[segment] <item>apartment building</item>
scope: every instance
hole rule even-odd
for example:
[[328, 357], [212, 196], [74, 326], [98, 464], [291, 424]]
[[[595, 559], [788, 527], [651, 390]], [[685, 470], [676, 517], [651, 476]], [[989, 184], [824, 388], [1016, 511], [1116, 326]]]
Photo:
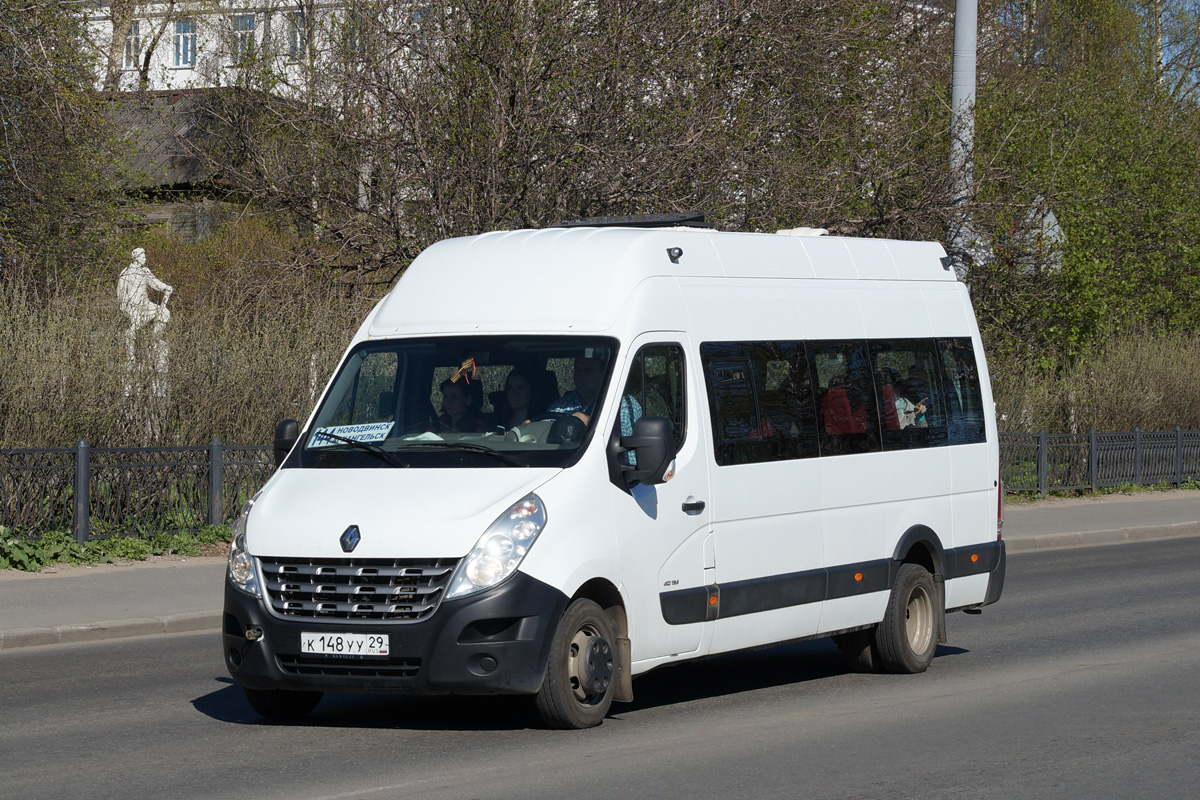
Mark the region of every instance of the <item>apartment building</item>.
[[240, 84], [268, 74], [274, 84], [295, 87], [304, 83], [305, 71], [358, 48], [357, 4], [318, 2], [314, 0], [170, 0], [166, 2], [100, 2], [89, 17], [89, 37], [97, 54], [97, 85], [121, 91], [198, 89]]

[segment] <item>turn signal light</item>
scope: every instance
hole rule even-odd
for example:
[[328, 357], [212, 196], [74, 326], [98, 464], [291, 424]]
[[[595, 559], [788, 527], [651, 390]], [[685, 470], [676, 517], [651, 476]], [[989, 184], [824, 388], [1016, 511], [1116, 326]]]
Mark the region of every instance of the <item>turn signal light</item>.
[[863, 578], [863, 576], [861, 572], [855, 573], [854, 578], [855, 582], [860, 582]]

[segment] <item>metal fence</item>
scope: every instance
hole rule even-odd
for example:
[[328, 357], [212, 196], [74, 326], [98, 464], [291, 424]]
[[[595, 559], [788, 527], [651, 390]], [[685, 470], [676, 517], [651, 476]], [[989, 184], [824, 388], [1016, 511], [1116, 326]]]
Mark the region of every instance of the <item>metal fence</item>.
[[1100, 433], [1093, 430], [1083, 434], [1048, 434], [1045, 430], [1035, 434], [1000, 433], [1001, 473], [1006, 490], [1038, 492], [1044, 495], [1051, 491], [1092, 490], [1126, 484], [1139, 485], [1167, 483], [1179, 486], [1200, 476], [1200, 431], [1185, 431], [1178, 427], [1172, 431], [1142, 431], [1136, 428], [1132, 432]]
[[92, 448], [83, 440], [73, 448], [0, 450], [0, 525], [19, 537], [35, 536], [50, 531], [71, 531], [76, 541], [139, 532], [195, 530], [207, 524], [220, 524], [235, 515], [243, 503], [264, 484], [274, 467], [270, 446], [227, 446], [215, 438], [206, 446], [139, 448]]
[[[17, 536], [36, 536], [48, 531], [70, 530], [77, 541], [135, 532], [194, 530], [206, 524], [220, 524], [235, 515], [243, 503], [265, 483], [273, 469], [272, 448], [265, 446], [226, 446], [215, 438], [206, 446], [143, 448], [93, 448], [82, 441], [73, 448], [0, 450], [0, 526]], [[1000, 434], [1001, 473], [1006, 490], [1036, 492], [1091, 490], [1125, 484], [1183, 483], [1200, 477], [1200, 431], [1175, 431], [1071, 434]]]

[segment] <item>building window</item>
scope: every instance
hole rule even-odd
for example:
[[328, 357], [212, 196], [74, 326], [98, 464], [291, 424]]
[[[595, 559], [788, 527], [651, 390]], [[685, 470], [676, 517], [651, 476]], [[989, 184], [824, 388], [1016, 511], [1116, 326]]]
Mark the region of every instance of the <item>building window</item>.
[[140, 21], [133, 21], [129, 25], [125, 40], [124, 69], [137, 69], [141, 50], [140, 25]]
[[252, 55], [255, 43], [256, 17], [251, 14], [232, 17], [230, 22], [232, 35], [231, 48], [233, 61], [238, 62], [244, 61]]
[[190, 68], [195, 67], [196, 55], [196, 27], [194, 19], [183, 19], [175, 22], [174, 45], [174, 54], [173, 67]]
[[289, 15], [289, 58], [294, 61], [302, 60], [307, 55], [308, 33], [305, 14], [303, 10], [294, 10]]

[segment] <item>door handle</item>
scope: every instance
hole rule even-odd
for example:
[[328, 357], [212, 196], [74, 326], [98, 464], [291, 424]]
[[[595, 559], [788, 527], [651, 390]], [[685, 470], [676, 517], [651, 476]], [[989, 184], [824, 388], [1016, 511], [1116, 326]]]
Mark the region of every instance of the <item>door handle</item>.
[[682, 511], [686, 513], [691, 513], [703, 511], [706, 506], [705, 502], [701, 500], [702, 501], [687, 501], [682, 504]]

